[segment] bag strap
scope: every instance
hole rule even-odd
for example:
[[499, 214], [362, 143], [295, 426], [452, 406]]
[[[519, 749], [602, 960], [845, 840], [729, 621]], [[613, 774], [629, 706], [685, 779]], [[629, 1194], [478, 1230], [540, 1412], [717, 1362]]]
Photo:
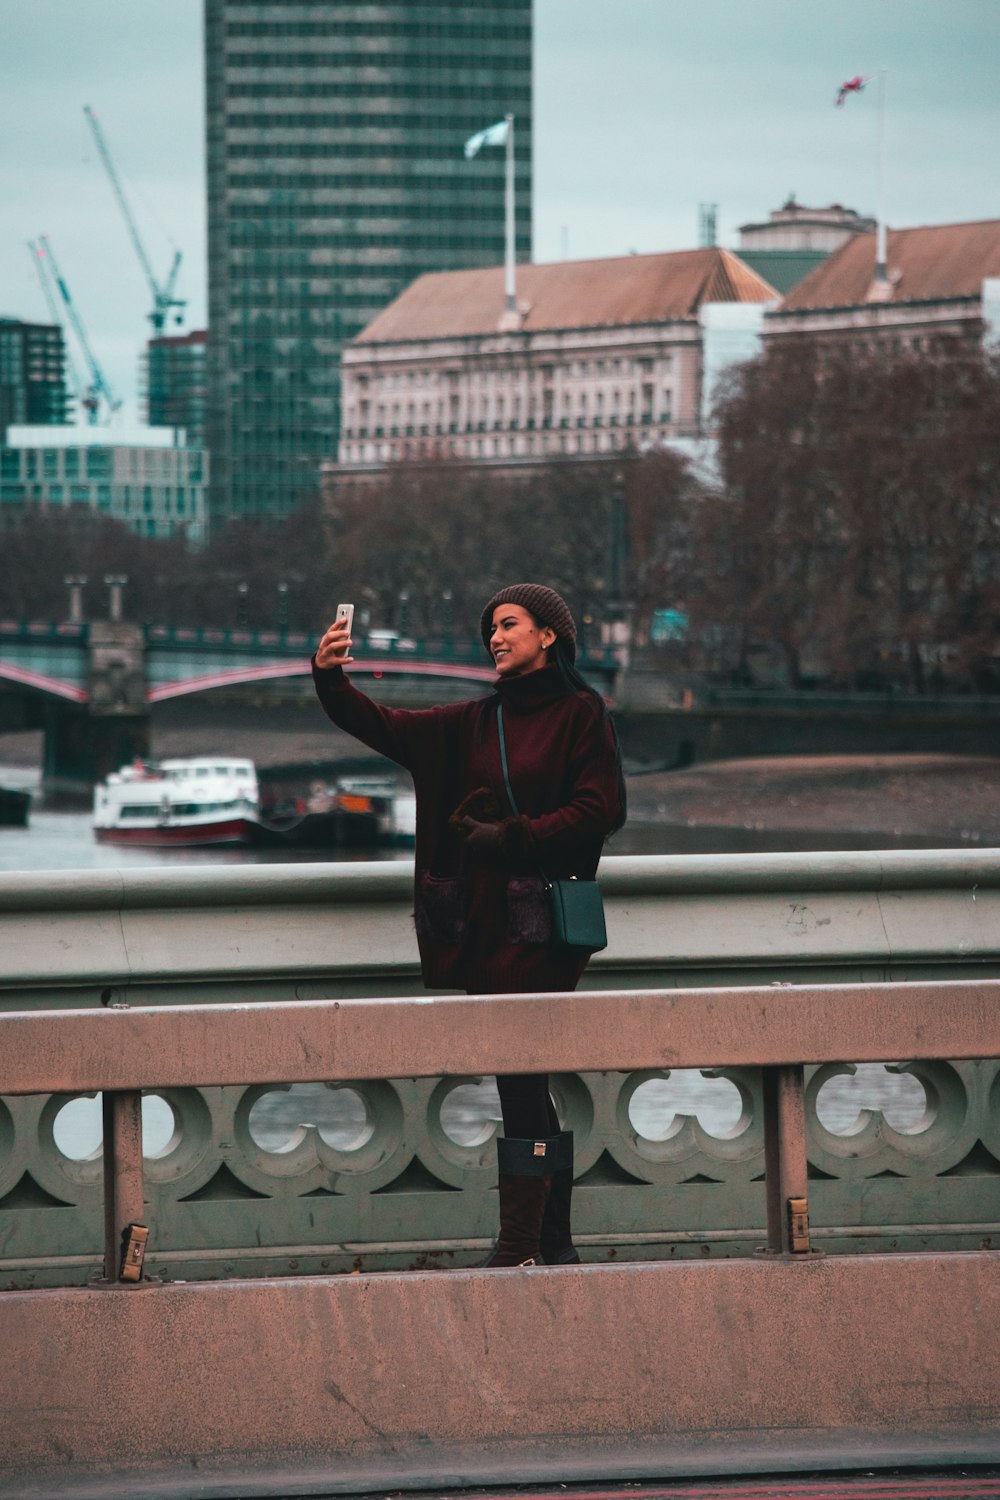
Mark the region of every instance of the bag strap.
[[519, 816], [519, 810], [514, 797], [509, 778], [503, 722], [502, 702], [497, 705], [497, 719], [501, 764], [505, 787], [510, 806], [515, 816]]

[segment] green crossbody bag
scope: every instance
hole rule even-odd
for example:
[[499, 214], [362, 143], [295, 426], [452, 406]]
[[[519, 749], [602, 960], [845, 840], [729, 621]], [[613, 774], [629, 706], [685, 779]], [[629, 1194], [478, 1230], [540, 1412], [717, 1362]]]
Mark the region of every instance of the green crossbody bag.
[[[598, 881], [574, 877], [550, 879], [542, 869], [541, 875], [549, 901], [552, 927], [551, 946], [588, 950], [596, 953], [608, 946], [602, 894]], [[498, 705], [497, 718], [501, 762], [507, 798], [516, 817], [520, 813], [509, 780], [503, 722], [502, 705]]]

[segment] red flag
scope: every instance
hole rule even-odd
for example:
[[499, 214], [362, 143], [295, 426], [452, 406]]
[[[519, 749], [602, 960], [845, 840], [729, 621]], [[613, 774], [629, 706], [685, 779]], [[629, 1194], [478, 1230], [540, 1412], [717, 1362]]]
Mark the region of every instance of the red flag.
[[842, 107], [846, 97], [850, 93], [860, 93], [871, 78], [871, 75], [865, 76], [857, 75], [841, 84], [836, 101], [836, 107]]

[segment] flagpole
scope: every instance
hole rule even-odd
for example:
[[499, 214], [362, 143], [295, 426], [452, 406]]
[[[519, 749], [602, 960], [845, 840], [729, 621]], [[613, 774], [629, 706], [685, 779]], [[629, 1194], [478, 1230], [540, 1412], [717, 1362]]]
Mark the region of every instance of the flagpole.
[[516, 314], [515, 253], [514, 154], [514, 114], [507, 114], [506, 119], [508, 128], [506, 138], [505, 220], [505, 312]]
[[886, 70], [880, 69], [878, 75], [878, 133], [876, 253], [875, 281], [886, 282], [888, 274], [886, 241], [885, 164], [885, 114]]

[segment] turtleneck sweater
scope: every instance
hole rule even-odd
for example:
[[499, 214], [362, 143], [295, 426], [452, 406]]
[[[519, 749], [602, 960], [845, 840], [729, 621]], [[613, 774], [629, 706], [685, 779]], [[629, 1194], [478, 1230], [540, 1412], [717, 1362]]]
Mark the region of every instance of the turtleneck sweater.
[[[491, 696], [419, 710], [400, 710], [378, 704], [354, 687], [343, 668], [321, 669], [313, 665], [314, 684], [323, 710], [340, 727], [411, 774], [417, 801], [414, 914], [425, 986], [493, 993], [574, 988], [588, 956], [556, 951], [539, 935], [538, 923], [544, 900], [541, 876], [594, 877], [605, 838], [614, 826], [619, 810], [616, 754], [609, 725], [592, 693], [568, 691], [551, 667], [497, 682]], [[519, 812], [517, 836], [491, 857], [472, 857], [450, 819], [462, 802], [480, 793], [493, 804], [492, 819], [511, 819], [500, 757], [496, 709], [502, 701], [509, 779]]]

